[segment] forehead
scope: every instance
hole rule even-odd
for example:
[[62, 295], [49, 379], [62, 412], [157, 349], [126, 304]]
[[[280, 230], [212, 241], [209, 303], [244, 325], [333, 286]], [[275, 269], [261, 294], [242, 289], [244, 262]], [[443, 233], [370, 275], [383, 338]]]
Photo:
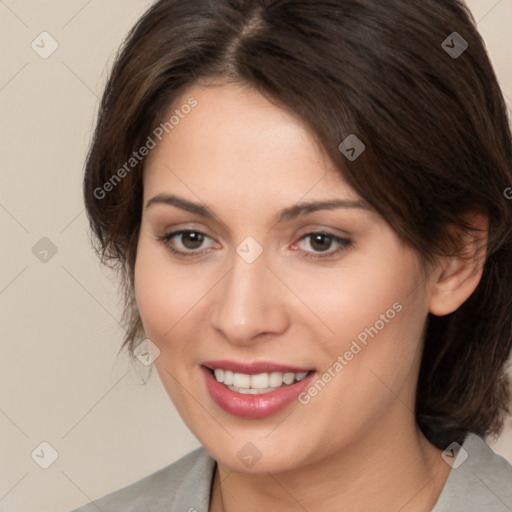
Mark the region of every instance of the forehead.
[[[240, 197], [246, 195], [254, 199], [273, 196], [278, 191], [281, 198], [297, 201], [301, 195], [310, 194], [329, 192], [342, 193], [344, 197], [356, 199], [357, 195], [347, 184], [305, 123], [296, 116], [270, 101], [254, 89], [240, 84], [213, 83], [207, 86], [195, 84], [183, 93], [162, 117], [163, 123], [174, 116], [175, 125], [165, 133], [150, 154], [145, 164], [144, 179], [145, 197], [162, 192], [161, 187], [186, 189], [209, 196]], [[192, 109], [183, 106], [196, 103]]]

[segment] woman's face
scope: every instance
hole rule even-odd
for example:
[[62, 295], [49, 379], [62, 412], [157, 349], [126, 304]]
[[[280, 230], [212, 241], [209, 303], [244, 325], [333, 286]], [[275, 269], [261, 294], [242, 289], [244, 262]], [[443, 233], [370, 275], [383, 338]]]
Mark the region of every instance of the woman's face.
[[[233, 84], [204, 88], [192, 86], [165, 118], [169, 117], [193, 96], [198, 105], [180, 110], [180, 120], [150, 152], [144, 173], [144, 203], [135, 273], [136, 298], [147, 337], [161, 350], [155, 363], [162, 382], [185, 423], [217, 461], [235, 470], [256, 473], [294, 469], [344, 451], [365, 439], [384, 441], [414, 425], [414, 398], [422, 347], [421, 336], [428, 311], [429, 287], [413, 250], [404, 245], [389, 225], [348, 186], [302, 123], [251, 89]], [[321, 203], [338, 201], [329, 208]]]

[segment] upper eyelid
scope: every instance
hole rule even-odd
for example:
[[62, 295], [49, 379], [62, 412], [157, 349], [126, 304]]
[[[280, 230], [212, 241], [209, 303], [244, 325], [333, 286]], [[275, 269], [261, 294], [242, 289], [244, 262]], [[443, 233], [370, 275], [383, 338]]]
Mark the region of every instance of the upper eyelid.
[[[274, 230], [288, 230], [290, 226], [298, 222], [307, 222], [310, 216], [323, 213], [336, 212], [344, 209], [351, 220], [351, 212], [360, 212], [366, 215], [373, 214], [374, 210], [362, 200], [358, 201], [350, 200], [341, 200], [340, 202], [349, 205], [344, 207], [326, 207], [318, 209], [314, 208], [308, 211], [307, 207], [299, 214], [284, 215], [276, 222], [272, 222], [268, 227], [267, 233]], [[174, 204], [170, 204], [170, 210], [174, 209], [182, 213], [189, 214], [192, 218], [198, 219], [198, 223], [204, 225], [205, 222], [214, 224], [214, 229], [220, 231], [223, 237], [232, 238], [233, 232], [229, 226], [217, 215], [210, 208], [206, 207], [207, 210], [213, 214], [210, 216], [204, 216], [200, 213], [181, 208]], [[351, 236], [350, 232], [338, 229], [335, 231], [341, 231], [341, 235], [333, 234], [333, 236], [347, 237]], [[329, 200], [322, 203], [330, 204]], [[159, 206], [159, 200], [154, 203]], [[321, 223], [310, 222], [313, 224], [323, 224]], [[194, 219], [188, 222], [194, 223]], [[148, 200], [146, 207], [150, 204]], [[202, 231], [201, 227], [198, 231]], [[295, 205], [299, 207], [302, 205]]]
[[215, 241], [214, 238], [209, 235], [202, 230], [193, 228], [183, 228], [179, 229], [174, 229], [163, 235], [163, 237], [168, 239], [169, 240], [172, 238], [178, 237], [183, 234], [186, 233], [192, 232], [193, 233], [198, 233], [202, 235], [206, 238], [208, 238], [213, 241]]
[[[297, 240], [307, 235], [316, 234], [322, 234], [330, 236], [334, 238], [351, 238], [353, 235], [346, 231], [338, 229], [341, 233], [336, 233], [334, 228], [311, 227], [306, 229], [300, 234], [294, 236], [298, 237]], [[190, 232], [199, 233], [208, 237], [209, 238], [214, 239], [214, 237], [209, 235], [207, 230], [202, 227], [198, 228], [188, 225], [185, 227], [174, 227], [164, 231], [163, 236], [167, 236], [180, 234], [184, 232]]]
[[[310, 233], [317, 233], [321, 232], [334, 237], [349, 238], [353, 236], [353, 235], [350, 231], [339, 228], [331, 227], [325, 227], [325, 224], [316, 222], [317, 223], [312, 223], [307, 227], [294, 230], [296, 232], [302, 232], [302, 234], [293, 236], [303, 236]], [[206, 235], [212, 238], [216, 238], [208, 234], [211, 230], [210, 228], [206, 227], [202, 224], [198, 227], [196, 227], [194, 221], [188, 222], [179, 223], [176, 225], [171, 226], [173, 227], [162, 229], [168, 234], [183, 231], [196, 231]], [[228, 232], [228, 239], [231, 238], [231, 229]], [[221, 233], [221, 237], [225, 237], [225, 233]], [[180, 224], [184, 224], [182, 228]], [[223, 228], [221, 232], [225, 231]]]
[[[347, 235], [337, 235], [326, 229], [318, 228], [316, 229], [309, 229], [297, 236], [295, 240], [292, 244], [295, 245], [308, 237], [319, 234], [331, 237], [334, 243], [341, 245], [342, 241], [352, 242], [352, 237]], [[168, 241], [185, 233], [193, 232], [194, 233], [198, 233], [214, 241], [215, 241], [212, 237], [200, 229], [188, 227], [171, 230], [160, 238], [164, 238]], [[199, 253], [203, 250], [207, 250], [208, 249], [201, 249], [194, 250], [183, 250], [183, 252], [195, 253], [195, 252]]]

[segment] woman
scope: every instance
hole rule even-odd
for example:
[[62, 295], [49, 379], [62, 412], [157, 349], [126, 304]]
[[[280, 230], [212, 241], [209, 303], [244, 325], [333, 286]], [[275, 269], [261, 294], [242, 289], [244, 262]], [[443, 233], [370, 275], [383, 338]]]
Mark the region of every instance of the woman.
[[119, 266], [126, 293], [126, 335], [123, 348], [155, 365], [164, 386], [182, 418], [203, 447], [143, 479], [77, 510], [230, 512], [268, 509], [283, 511], [498, 511], [512, 509], [512, 466], [491, 450], [482, 437], [499, 434], [511, 405], [510, 385], [505, 372], [512, 341], [512, 205], [505, 192], [512, 182], [512, 140], [503, 97], [471, 14], [458, 0], [246, 0], [194, 1], [161, 0], [151, 7], [130, 33], [107, 84], [85, 173], [85, 202], [101, 259]]

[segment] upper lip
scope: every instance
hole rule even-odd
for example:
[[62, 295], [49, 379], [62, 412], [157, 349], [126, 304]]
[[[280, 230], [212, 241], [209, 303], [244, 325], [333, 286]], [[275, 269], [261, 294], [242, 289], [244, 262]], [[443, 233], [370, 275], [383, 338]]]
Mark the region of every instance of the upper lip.
[[228, 370], [237, 373], [241, 373], [251, 375], [262, 373], [280, 372], [285, 373], [289, 372], [294, 373], [308, 372], [312, 370], [311, 368], [307, 368], [280, 364], [268, 361], [259, 361], [248, 363], [229, 360], [211, 360], [209, 361], [204, 361], [202, 365], [212, 370], [219, 369]]

